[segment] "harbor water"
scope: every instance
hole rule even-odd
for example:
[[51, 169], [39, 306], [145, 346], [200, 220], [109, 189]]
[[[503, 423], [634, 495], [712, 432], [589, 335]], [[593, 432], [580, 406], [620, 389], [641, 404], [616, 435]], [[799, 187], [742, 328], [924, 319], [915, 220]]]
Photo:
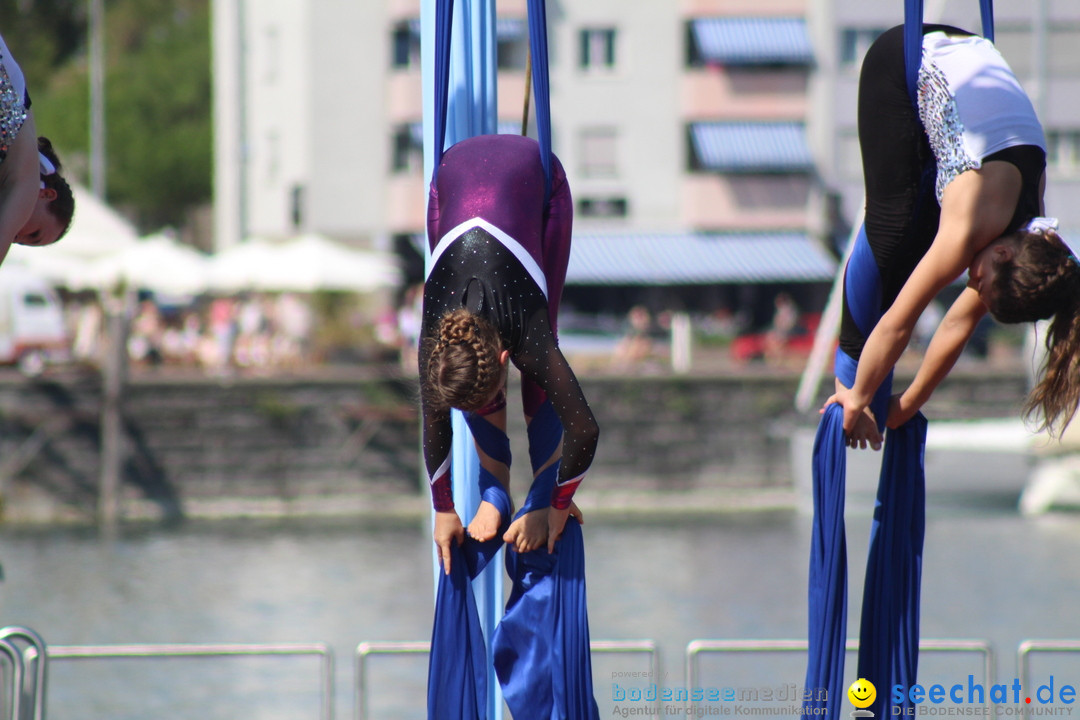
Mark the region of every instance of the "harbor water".
[[[327, 643], [333, 652], [335, 718], [354, 716], [355, 653], [361, 641], [427, 641], [430, 631], [433, 596], [430, 540], [426, 520], [353, 520], [190, 522], [176, 528], [136, 527], [109, 538], [87, 529], [1, 530], [0, 622], [37, 629], [51, 646], [157, 643]], [[645, 655], [594, 654], [595, 693], [604, 717], [620, 712], [620, 692], [648, 693], [651, 686], [686, 689], [685, 650], [694, 639], [800, 639], [806, 636], [806, 591], [810, 517], [795, 510], [718, 514], [714, 516], [638, 513], [621, 519], [600, 514], [585, 520], [590, 623], [593, 640], [654, 640], [660, 652], [660, 672], [652, 678]], [[979, 463], [963, 463], [949, 472], [969, 478], [969, 492], [936, 495], [931, 476], [922, 593], [922, 637], [987, 640], [997, 656], [996, 679], [1007, 683], [1017, 676], [1016, 649], [1023, 639], [1079, 638], [1080, 522], [1070, 513], [1025, 518], [1016, 511], [1016, 493], [1003, 490], [989, 478], [998, 462], [984, 460], [988, 491], [980, 493]], [[312, 657], [221, 657], [60, 661], [51, 662], [47, 716], [54, 720], [95, 718], [312, 719], [320, 716], [319, 663]], [[370, 718], [424, 718], [425, 654], [368, 657], [364, 703]], [[804, 653], [702, 654], [695, 683], [707, 687], [802, 687]], [[849, 497], [848, 526], [850, 590], [849, 637], [856, 637], [870, 511]], [[926, 654], [922, 658], [919, 680], [947, 684], [983, 678], [978, 656]], [[1051, 656], [1032, 669], [1061, 683], [1080, 684], [1080, 654]], [[847, 673], [854, 680], [854, 660], [849, 658]]]

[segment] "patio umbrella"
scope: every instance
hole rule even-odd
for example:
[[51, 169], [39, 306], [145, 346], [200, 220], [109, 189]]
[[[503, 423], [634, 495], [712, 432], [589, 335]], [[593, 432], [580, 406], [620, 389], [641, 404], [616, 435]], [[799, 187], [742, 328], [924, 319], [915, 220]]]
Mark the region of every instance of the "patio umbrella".
[[209, 288], [209, 260], [202, 253], [163, 234], [158, 234], [144, 238], [112, 255], [97, 260], [86, 269], [83, 279], [90, 287], [111, 287], [122, 284], [135, 288], [175, 295], [197, 295]]

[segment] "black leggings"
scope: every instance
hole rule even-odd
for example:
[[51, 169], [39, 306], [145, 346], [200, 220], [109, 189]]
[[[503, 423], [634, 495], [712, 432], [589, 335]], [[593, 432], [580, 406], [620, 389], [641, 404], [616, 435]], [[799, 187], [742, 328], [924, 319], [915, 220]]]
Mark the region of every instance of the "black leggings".
[[[934, 193], [936, 167], [927, 136], [908, 94], [903, 49], [903, 26], [897, 26], [883, 33], [869, 49], [864, 60], [860, 77], [858, 104], [858, 127], [866, 196], [865, 231], [881, 277], [880, 314], [889, 308], [918, 263], [931, 245], [938, 230], [940, 209]], [[1045, 166], [1045, 152], [1036, 146], [1017, 146], [989, 155], [983, 161], [1004, 160], [1017, 166], [1023, 176], [1021, 196], [1007, 232], [1012, 232], [1040, 211], [1039, 185]], [[855, 325], [845, 299], [841, 324], [840, 347], [854, 359], [858, 359], [866, 339]], [[925, 25], [924, 33], [942, 30], [951, 35], [968, 35], [972, 34], [950, 26]]]

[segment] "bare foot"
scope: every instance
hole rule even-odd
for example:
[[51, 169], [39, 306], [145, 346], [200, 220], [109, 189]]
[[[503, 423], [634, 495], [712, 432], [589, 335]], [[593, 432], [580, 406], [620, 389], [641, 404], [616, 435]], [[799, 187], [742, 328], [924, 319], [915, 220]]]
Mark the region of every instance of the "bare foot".
[[494, 538], [502, 522], [501, 512], [489, 501], [482, 501], [468, 526], [468, 535], [477, 541], [485, 542]]
[[513, 521], [507, 531], [503, 536], [503, 540], [519, 553], [530, 552], [546, 545], [548, 536], [548, 508], [543, 508], [527, 513]]

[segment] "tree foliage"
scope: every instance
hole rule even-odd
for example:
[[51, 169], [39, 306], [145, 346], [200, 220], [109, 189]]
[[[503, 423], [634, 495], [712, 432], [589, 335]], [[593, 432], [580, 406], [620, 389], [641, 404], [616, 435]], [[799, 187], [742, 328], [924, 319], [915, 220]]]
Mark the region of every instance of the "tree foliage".
[[[144, 232], [166, 225], [181, 226], [191, 210], [210, 201], [212, 193], [211, 53], [209, 0], [105, 0], [105, 57], [106, 192], [109, 202], [128, 210]], [[27, 76], [39, 133], [51, 137], [69, 174], [79, 182], [88, 182], [90, 105], [86, 0], [0, 0], [0, 17], [7, 18], [0, 29]]]

